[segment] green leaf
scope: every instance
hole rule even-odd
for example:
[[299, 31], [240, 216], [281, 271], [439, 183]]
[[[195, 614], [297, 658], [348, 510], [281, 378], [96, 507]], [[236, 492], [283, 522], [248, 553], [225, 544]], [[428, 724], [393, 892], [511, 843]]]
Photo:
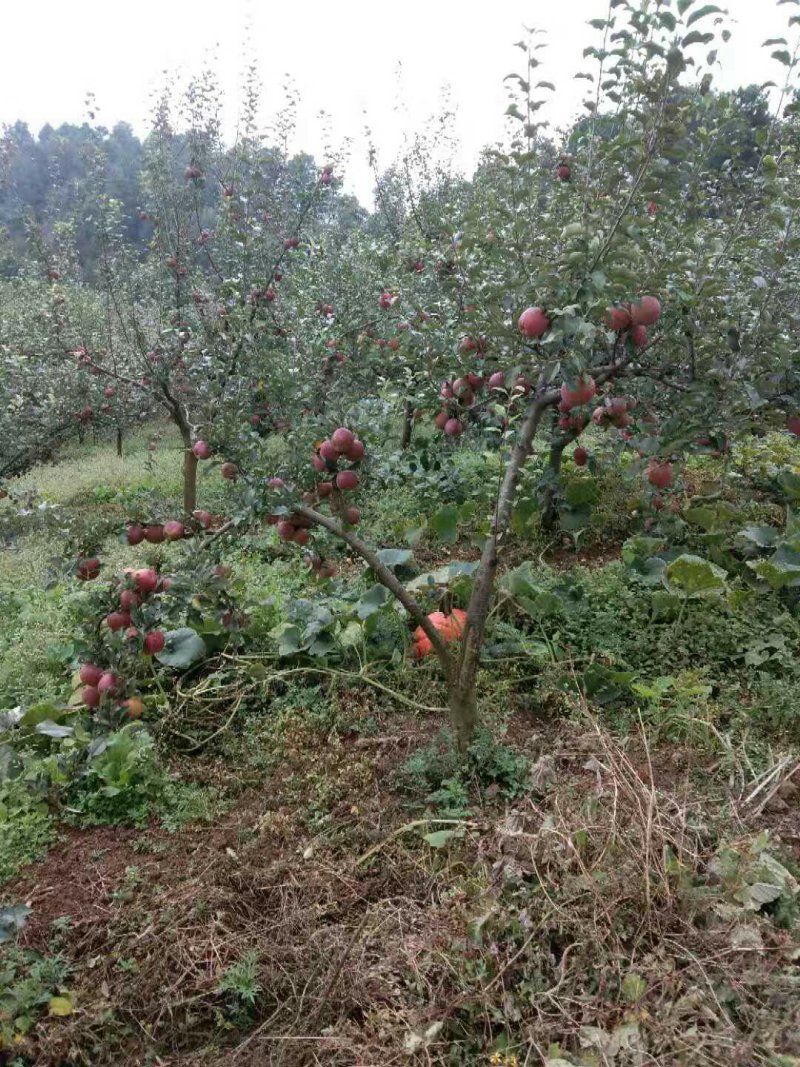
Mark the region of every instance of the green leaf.
[[791, 470], [786, 469], [781, 471], [778, 477], [779, 484], [789, 502], [794, 503], [800, 502], [800, 474], [796, 474]]
[[446, 543], [454, 544], [457, 539], [458, 507], [451, 505], [446, 505], [438, 511], [430, 518], [428, 526], [440, 539]]
[[346, 625], [339, 636], [339, 642], [344, 647], [355, 647], [361, 643], [363, 636], [363, 631], [361, 625], [357, 622], [353, 620]]
[[707, 4], [691, 13], [686, 21], [687, 28], [708, 15], [716, 13], [724, 14], [721, 8], [714, 4]]
[[621, 991], [623, 999], [630, 1003], [635, 1003], [641, 1000], [647, 992], [647, 983], [643, 977], [635, 972], [629, 972], [622, 981], [621, 986]]
[[743, 529], [739, 532], [739, 536], [751, 541], [760, 547], [765, 548], [774, 547], [778, 533], [776, 529], [766, 526], [751, 525]]
[[413, 553], [408, 549], [381, 549], [377, 553], [380, 562], [391, 569], [408, 563], [413, 560]]
[[479, 565], [479, 561], [455, 561], [430, 572], [425, 572], [407, 583], [406, 588], [411, 591], [437, 585], [447, 585], [457, 579], [470, 576], [476, 571]]
[[684, 48], [687, 48], [696, 43], [707, 44], [711, 42], [714, 38], [714, 33], [702, 33], [699, 31], [692, 31], [684, 37], [682, 43]]
[[22, 761], [12, 746], [8, 744], [0, 745], [0, 787], [6, 781], [19, 777], [23, 769]]
[[700, 557], [690, 554], [683, 554], [666, 566], [666, 573], [669, 583], [675, 586], [689, 597], [698, 596], [725, 590], [727, 574], [722, 568]]
[[518, 598], [518, 602], [528, 615], [540, 622], [549, 617], [559, 614], [562, 607], [560, 599], [550, 591], [542, 591], [534, 597], [522, 596]]
[[17, 932], [22, 930], [32, 909], [23, 905], [14, 905], [0, 908], [0, 943], [10, 940]]
[[73, 1004], [70, 996], [55, 996], [49, 999], [48, 1008], [50, 1016], [65, 1017], [71, 1015], [73, 1011]]
[[55, 705], [50, 703], [33, 704], [26, 709], [18, 724], [21, 727], [36, 727], [39, 723], [50, 720], [55, 722], [64, 717], [67, 709], [59, 708]]
[[433, 832], [423, 835], [423, 840], [433, 848], [440, 849], [444, 847], [449, 841], [458, 836], [463, 836], [458, 830], [452, 829], [446, 829]]
[[382, 585], [376, 583], [371, 589], [360, 598], [355, 607], [356, 613], [360, 619], [365, 619], [386, 605], [392, 596], [387, 589]]
[[283, 623], [270, 634], [278, 640], [278, 656], [283, 657], [293, 655], [300, 651], [302, 647], [302, 632], [299, 627], [288, 623]]
[[163, 665], [182, 668], [190, 666], [205, 657], [207, 651], [205, 643], [195, 630], [189, 627], [183, 627], [165, 634], [165, 644], [164, 649], [154, 657]]
[[59, 739], [67, 737], [72, 735], [74, 731], [73, 727], [55, 723], [50, 720], [46, 720], [36, 725], [36, 732], [45, 736]]
[[767, 582], [772, 589], [776, 590], [800, 584], [800, 565], [782, 560], [775, 555], [771, 559], [754, 561], [748, 561], [748, 566], [761, 578]]
[[595, 479], [585, 477], [571, 481], [567, 486], [564, 495], [567, 503], [574, 508], [589, 505], [596, 504], [599, 499], [599, 490]]

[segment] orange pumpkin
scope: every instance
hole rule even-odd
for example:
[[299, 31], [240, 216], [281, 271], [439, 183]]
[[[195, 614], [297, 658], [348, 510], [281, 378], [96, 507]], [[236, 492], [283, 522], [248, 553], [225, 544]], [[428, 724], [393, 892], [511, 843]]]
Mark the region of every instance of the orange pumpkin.
[[[454, 609], [450, 615], [437, 611], [429, 614], [428, 618], [446, 642], [461, 638], [467, 619], [467, 613], [461, 609]], [[414, 631], [413, 638], [414, 643], [413, 652], [414, 658], [419, 660], [433, 653], [432, 643], [421, 626]]]

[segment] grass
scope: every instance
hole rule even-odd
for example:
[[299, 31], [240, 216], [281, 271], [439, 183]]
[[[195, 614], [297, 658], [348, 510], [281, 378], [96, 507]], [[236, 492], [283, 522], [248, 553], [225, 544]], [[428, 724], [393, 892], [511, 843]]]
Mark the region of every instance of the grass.
[[[89, 758], [81, 737], [53, 739], [32, 729], [21, 751], [23, 775], [0, 786], [0, 937], [5, 906], [30, 902], [27, 926], [0, 951], [0, 1058], [10, 1045], [20, 1067], [32, 1064], [188, 1064], [414, 1063], [453, 1067], [653, 1062], [716, 1067], [735, 1051], [741, 1062], [784, 1067], [800, 1056], [793, 998], [798, 936], [796, 804], [800, 794], [796, 702], [800, 624], [791, 591], [678, 601], [620, 561], [621, 543], [641, 528], [642, 483], [620, 476], [609, 436], [591, 431], [596, 476], [565, 463], [565, 487], [596, 484], [599, 503], [577, 536], [543, 535], [533, 515], [518, 526], [503, 568], [528, 575], [527, 599], [507, 590], [497, 608], [479, 684], [484, 723], [465, 761], [459, 758], [436, 710], [444, 698], [435, 665], [404, 659], [407, 627], [391, 608], [359, 618], [355, 606], [370, 584], [337, 545], [325, 545], [340, 573], [329, 586], [311, 582], [298, 552], [279, 544], [272, 529], [252, 530], [221, 551], [244, 622], [179, 689], [168, 674], [147, 689], [145, 723], [113, 731]], [[121, 462], [108, 441], [73, 448], [16, 484], [31, 495], [28, 516], [0, 501], [6, 548], [0, 552], [0, 711], [47, 701], [55, 718], [71, 689], [72, 644], [96, 592], [64, 576], [62, 556], [83, 538], [96, 535], [104, 576], [147, 562], [180, 577], [194, 566], [185, 546], [127, 546], [117, 535], [136, 508], [165, 518], [180, 508], [180, 453], [168, 426], [150, 454], [151, 426], [131, 435]], [[420, 570], [474, 556], [479, 520], [498, 474], [496, 458], [465, 442], [445, 469], [410, 479], [393, 446], [374, 447], [371, 482], [359, 496], [366, 539], [394, 548], [437, 506], [482, 501], [460, 515], [456, 542], [443, 544], [426, 532], [417, 546]], [[738, 513], [720, 537], [672, 517], [688, 551], [715, 552], [740, 525], [781, 520], [767, 489], [781, 466], [798, 465], [783, 436], [737, 443], [729, 461], [702, 456], [687, 463], [683, 483], [694, 494], [723, 490]], [[278, 660], [275, 632], [288, 619], [326, 634], [326, 656]], [[233, 489], [212, 475], [200, 483], [201, 502], [225, 515]], [[276, 438], [263, 445], [277, 471], [286, 447]], [[10, 765], [0, 732], [0, 781]]]

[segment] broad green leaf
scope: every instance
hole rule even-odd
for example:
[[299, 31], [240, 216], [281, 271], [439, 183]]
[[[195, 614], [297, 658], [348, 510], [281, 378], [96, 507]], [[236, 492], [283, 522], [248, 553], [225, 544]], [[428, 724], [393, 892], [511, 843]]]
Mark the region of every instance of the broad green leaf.
[[429, 518], [428, 527], [445, 543], [454, 543], [457, 539], [458, 508], [453, 505], [446, 505]]
[[73, 1003], [69, 996], [64, 995], [51, 997], [48, 1003], [48, 1011], [51, 1016], [64, 1017], [71, 1015], [73, 1011]]
[[406, 564], [413, 561], [413, 553], [408, 549], [381, 549], [377, 553], [380, 562], [391, 569], [398, 566]]
[[739, 532], [739, 536], [744, 538], [763, 548], [774, 547], [778, 532], [775, 528], [765, 526], [750, 525]]
[[528, 615], [540, 622], [547, 618], [560, 613], [562, 605], [560, 599], [550, 591], [541, 591], [535, 597], [523, 596], [519, 597], [518, 602]]
[[194, 629], [186, 626], [169, 632], [165, 635], [165, 647], [155, 658], [163, 665], [182, 668], [187, 667], [204, 658], [207, 650], [204, 642]]
[[480, 564], [476, 561], [455, 561], [431, 572], [425, 572], [406, 583], [406, 588], [411, 591], [436, 585], [447, 585], [456, 579], [471, 576], [477, 569]]
[[56, 723], [50, 720], [46, 720], [36, 725], [36, 732], [45, 736], [59, 739], [71, 736], [74, 732], [73, 727]]
[[12, 746], [8, 744], [0, 745], [0, 786], [6, 781], [19, 777], [23, 769], [22, 761]]
[[17, 932], [23, 929], [30, 914], [32, 909], [24, 905], [13, 905], [0, 908], [0, 943], [10, 940]]
[[356, 604], [356, 613], [360, 619], [366, 619], [375, 612], [380, 610], [391, 599], [391, 595], [387, 589], [382, 585], [376, 583], [369, 591], [362, 596]]
[[668, 581], [688, 596], [699, 596], [724, 590], [726, 586], [727, 573], [720, 567], [700, 557], [690, 554], [683, 554], [666, 566], [666, 574]]
[[461, 835], [458, 830], [452, 829], [445, 829], [423, 835], [423, 840], [434, 848], [439, 849], [443, 848], [453, 838]]
[[363, 631], [361, 625], [357, 622], [353, 620], [348, 623], [339, 635], [339, 641], [342, 646], [347, 647], [353, 647], [359, 645], [363, 638]]
[[283, 623], [270, 634], [278, 640], [278, 655], [282, 657], [295, 654], [302, 649], [302, 632], [299, 627], [288, 623]]

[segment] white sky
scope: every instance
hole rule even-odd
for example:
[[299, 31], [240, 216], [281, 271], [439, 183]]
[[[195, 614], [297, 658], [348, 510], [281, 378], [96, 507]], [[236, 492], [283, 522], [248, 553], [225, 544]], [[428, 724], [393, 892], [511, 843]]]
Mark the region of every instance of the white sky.
[[[83, 121], [87, 90], [96, 94], [99, 121], [109, 127], [119, 120], [130, 121], [138, 133], [144, 133], [151, 92], [160, 85], [163, 70], [194, 72], [214, 49], [223, 87], [232, 99], [238, 89], [243, 54], [258, 59], [269, 113], [281, 106], [284, 75], [290, 73], [302, 99], [296, 144], [322, 158], [327, 137], [318, 111], [326, 109], [334, 145], [348, 135], [354, 139], [345, 185], [369, 204], [372, 185], [362, 130], [369, 123], [383, 167], [392, 161], [407, 131], [414, 131], [438, 108], [446, 84], [458, 109], [459, 164], [469, 171], [481, 147], [501, 136], [506, 99], [502, 77], [522, 67], [523, 54], [513, 47], [525, 24], [549, 31], [540, 76], [557, 84], [559, 93], [544, 115], [557, 127], [577, 114], [587, 84], [571, 78], [581, 68], [583, 47], [599, 37], [585, 22], [606, 15], [606, 0], [401, 0], [395, 3], [370, 0], [140, 0], [5, 0], [2, 13], [3, 57], [0, 66], [0, 124], [22, 118], [35, 132], [46, 122]], [[782, 70], [759, 45], [768, 37], [785, 35], [791, 4], [778, 8], [773, 0], [721, 0], [738, 23], [714, 83], [723, 88], [780, 78]]]

